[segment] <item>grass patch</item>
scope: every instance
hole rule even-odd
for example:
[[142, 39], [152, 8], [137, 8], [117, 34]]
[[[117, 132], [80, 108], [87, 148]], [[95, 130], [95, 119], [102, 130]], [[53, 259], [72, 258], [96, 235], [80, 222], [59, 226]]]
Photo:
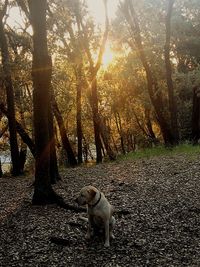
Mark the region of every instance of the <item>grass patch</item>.
[[182, 154], [195, 155], [199, 153], [200, 153], [200, 145], [194, 146], [190, 144], [180, 144], [180, 145], [173, 147], [168, 148], [164, 146], [159, 146], [151, 148], [142, 149], [137, 151], [128, 153], [125, 155], [119, 155], [117, 159], [120, 160], [130, 160], [147, 158], [163, 156], [164, 155], [171, 155]]

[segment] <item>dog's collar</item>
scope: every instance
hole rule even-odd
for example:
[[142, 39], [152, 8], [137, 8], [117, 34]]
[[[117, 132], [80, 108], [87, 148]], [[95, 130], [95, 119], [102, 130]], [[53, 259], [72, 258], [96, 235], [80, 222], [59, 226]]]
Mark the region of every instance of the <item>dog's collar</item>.
[[99, 198], [96, 203], [91, 205], [89, 204], [90, 205], [88, 206], [93, 208], [100, 202], [101, 198], [101, 192]]

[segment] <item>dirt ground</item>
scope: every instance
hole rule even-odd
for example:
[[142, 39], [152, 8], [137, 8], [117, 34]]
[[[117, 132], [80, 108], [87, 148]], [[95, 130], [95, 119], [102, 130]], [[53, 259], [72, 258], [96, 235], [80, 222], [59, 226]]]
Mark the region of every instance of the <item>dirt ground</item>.
[[[86, 223], [79, 219], [80, 214], [65, 210], [54, 205], [40, 207], [31, 205], [32, 190], [30, 186], [32, 179], [28, 177], [12, 178], [0, 178], [0, 267], [18, 267], [23, 266], [38, 267], [72, 267], [97, 266], [101, 267], [150, 266], [200, 266], [200, 157], [181, 154], [174, 156], [166, 156], [142, 160], [107, 163], [91, 167], [80, 167], [73, 169], [67, 169], [61, 172], [63, 180], [55, 186], [55, 190], [64, 198], [67, 203], [75, 205], [74, 198], [82, 186], [92, 184], [103, 191], [116, 210], [116, 226], [114, 232], [116, 238], [112, 240], [110, 249], [104, 247], [102, 237], [95, 237], [90, 241], [85, 241]], [[65, 245], [59, 245], [52, 242], [52, 237], [65, 239]]]

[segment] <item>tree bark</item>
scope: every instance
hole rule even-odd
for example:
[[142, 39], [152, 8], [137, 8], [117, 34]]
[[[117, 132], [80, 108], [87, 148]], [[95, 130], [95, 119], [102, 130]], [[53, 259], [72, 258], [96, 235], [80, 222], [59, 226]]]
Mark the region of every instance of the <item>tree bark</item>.
[[35, 175], [34, 192], [32, 200], [32, 203], [38, 205], [42, 205], [50, 203], [55, 203], [58, 197], [51, 187], [50, 166], [50, 146], [49, 123], [50, 95], [51, 77], [52, 69], [51, 58], [48, 53], [47, 42], [46, 17], [47, 0], [29, 0], [28, 3], [29, 6], [31, 23], [33, 28], [33, 64], [32, 68], [33, 88], [33, 100], [34, 122], [35, 144], [36, 148], [35, 167]]
[[5, 84], [7, 100], [7, 107], [8, 111], [7, 113], [9, 129], [10, 137], [10, 148], [11, 152], [12, 170], [12, 176], [16, 176], [20, 175], [19, 156], [19, 151], [17, 139], [16, 123], [15, 118], [15, 114], [14, 95], [13, 84], [12, 82], [10, 64], [8, 46], [4, 30], [3, 21], [4, 12], [0, 11], [0, 43], [1, 51], [2, 63], [4, 75]]
[[165, 25], [166, 27], [166, 39], [164, 53], [165, 58], [166, 74], [167, 86], [168, 90], [169, 108], [171, 123], [172, 135], [173, 133], [174, 139], [174, 143], [178, 145], [179, 139], [178, 121], [177, 116], [177, 106], [176, 99], [174, 93], [174, 88], [172, 78], [172, 69], [170, 59], [170, 49], [171, 29], [171, 18], [173, 6], [175, 0], [169, 0], [168, 9], [166, 17]]

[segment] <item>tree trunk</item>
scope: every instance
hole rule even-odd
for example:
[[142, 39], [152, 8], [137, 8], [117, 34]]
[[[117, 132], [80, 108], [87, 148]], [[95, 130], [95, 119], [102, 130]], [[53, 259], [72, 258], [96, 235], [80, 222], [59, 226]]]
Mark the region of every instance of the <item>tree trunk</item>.
[[2, 166], [1, 162], [1, 158], [0, 160], [0, 179], [3, 175]]
[[97, 82], [96, 77], [95, 77], [92, 82], [91, 95], [91, 102], [93, 118], [94, 132], [95, 137], [96, 155], [96, 161], [97, 163], [101, 163], [102, 161], [102, 154], [101, 150], [102, 146], [100, 135], [100, 120], [98, 108], [98, 104], [97, 87]]
[[33, 29], [33, 64], [32, 68], [33, 86], [33, 100], [34, 122], [35, 144], [36, 148], [35, 167], [35, 176], [34, 191], [32, 203], [38, 205], [42, 205], [56, 202], [57, 196], [51, 187], [50, 166], [50, 146], [49, 123], [50, 95], [51, 77], [52, 69], [51, 58], [48, 54], [47, 42], [46, 19], [46, 14], [47, 0], [28, 0], [31, 22]]
[[141, 42], [138, 42], [138, 46], [140, 57], [146, 73], [147, 81], [147, 86], [150, 98], [155, 111], [157, 120], [161, 129], [163, 139], [166, 145], [173, 145], [175, 142], [175, 140], [170, 127], [165, 118], [163, 108], [161, 95], [155, 93], [158, 89], [157, 82], [155, 78], [154, 79], [149, 65], [146, 59], [142, 44]]
[[53, 96], [52, 99], [53, 106], [53, 110], [56, 120], [57, 121], [60, 132], [61, 140], [62, 140], [63, 148], [65, 149], [67, 156], [69, 165], [73, 167], [77, 165], [77, 161], [76, 159], [70, 143], [66, 133], [65, 124], [64, 126], [64, 121], [61, 114], [55, 99], [55, 96]]
[[[20, 166], [20, 172], [23, 173], [24, 173], [24, 169], [27, 155], [27, 145], [23, 140], [21, 137], [20, 151], [19, 155], [20, 163], [19, 162]], [[18, 98], [20, 113], [21, 123], [24, 129], [25, 127], [25, 120], [24, 116], [25, 110], [23, 107], [22, 101], [21, 100], [23, 96], [22, 95], [21, 88], [19, 88], [18, 94]]]
[[103, 141], [104, 147], [105, 145], [106, 152], [109, 157], [110, 160], [115, 160], [116, 158], [116, 156], [112, 149], [110, 143], [111, 145], [110, 136], [110, 132], [107, 125], [106, 124], [105, 120], [104, 120], [101, 118], [99, 118], [100, 122], [101, 136]]
[[109, 28], [109, 24], [107, 8], [107, 0], [104, 0], [105, 12], [105, 29], [102, 40], [99, 50], [98, 57], [96, 62], [95, 64], [92, 58], [92, 54], [90, 50], [89, 37], [80, 15], [78, 19], [81, 27], [82, 27], [83, 39], [83, 46], [88, 57], [89, 64], [90, 68], [90, 72], [91, 94], [91, 105], [93, 116], [94, 134], [95, 138], [96, 154], [96, 161], [97, 163], [101, 163], [103, 158], [102, 155], [101, 148], [103, 147], [102, 144], [100, 134], [100, 120], [98, 108], [98, 102], [97, 81], [97, 74], [101, 66], [103, 54], [105, 50], [106, 40], [107, 42]]
[[118, 132], [120, 136], [121, 147], [123, 155], [124, 154], [126, 154], [124, 143], [124, 140], [122, 132], [121, 120], [120, 116], [118, 112], [116, 112], [115, 115], [115, 120]]
[[[22, 126], [17, 120], [16, 122], [16, 129], [18, 133], [23, 141], [29, 148], [33, 156], [35, 157], [35, 145], [32, 140], [26, 132]], [[3, 103], [0, 103], [0, 109], [3, 114], [5, 114], [5, 116], [8, 116], [8, 113]]]
[[78, 148], [78, 162], [80, 165], [83, 161], [82, 155], [83, 153], [83, 144], [82, 123], [82, 65], [80, 64], [77, 68], [76, 74], [77, 78], [77, 96], [76, 101], [77, 115], [76, 113], [77, 119], [77, 130]]
[[170, 59], [170, 48], [171, 28], [171, 20], [172, 10], [174, 2], [174, 0], [169, 0], [168, 10], [167, 12], [165, 26], [166, 24], [166, 40], [164, 54], [165, 58], [166, 74], [167, 86], [168, 90], [169, 108], [171, 123], [172, 135], [173, 133], [175, 145], [179, 142], [178, 120], [177, 117], [177, 105], [176, 100], [174, 94], [174, 88], [172, 78], [172, 69]]
[[10, 148], [11, 152], [12, 170], [12, 176], [16, 176], [20, 175], [19, 156], [19, 150], [17, 140], [16, 124], [15, 117], [14, 96], [13, 83], [12, 85], [11, 72], [10, 66], [9, 55], [8, 46], [4, 30], [3, 21], [2, 22], [3, 16], [1, 13], [0, 24], [0, 45], [1, 49], [2, 63], [4, 75], [5, 84], [7, 100], [7, 113], [9, 129], [10, 137]]
[[27, 148], [26, 144], [22, 141], [22, 142], [19, 154], [19, 160], [20, 172], [23, 173], [24, 173], [24, 168], [26, 160], [27, 152]]
[[145, 116], [146, 126], [148, 131], [148, 135], [151, 140], [154, 144], [158, 144], [158, 141], [155, 134], [153, 130], [152, 124], [150, 116], [150, 110], [147, 108], [145, 108]]
[[54, 130], [53, 119], [53, 115], [51, 105], [49, 107], [49, 128], [50, 146], [50, 170], [51, 184], [55, 184], [57, 181], [61, 180], [61, 178], [59, 174], [58, 167], [57, 156], [56, 152], [55, 137]]
[[193, 144], [198, 144], [199, 138], [200, 140], [200, 89], [199, 87], [195, 87], [193, 90], [193, 102], [192, 119], [192, 138]]
[[[165, 118], [164, 113], [161, 94], [159, 94], [158, 86], [157, 81], [153, 75], [150, 66], [148, 62], [144, 51], [140, 29], [137, 16], [134, 9], [132, 1], [128, 0], [126, 0], [125, 4], [126, 5], [122, 6], [122, 10], [129, 25], [131, 29], [133, 36], [134, 42], [138, 52], [141, 61], [146, 73], [147, 85], [147, 87], [150, 99], [155, 111], [157, 120], [162, 132], [163, 139], [166, 145], [173, 145], [175, 142], [175, 140], [170, 127]], [[132, 45], [131, 48], [133, 49]]]

